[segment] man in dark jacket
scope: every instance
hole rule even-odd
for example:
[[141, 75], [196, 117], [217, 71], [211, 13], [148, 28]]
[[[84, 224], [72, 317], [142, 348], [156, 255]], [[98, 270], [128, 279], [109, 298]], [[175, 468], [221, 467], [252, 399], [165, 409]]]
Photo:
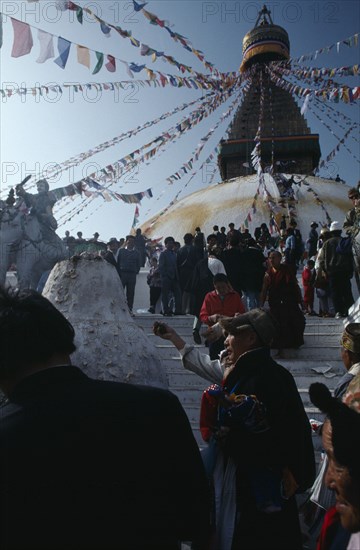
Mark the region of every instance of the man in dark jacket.
[[70, 355], [75, 350], [73, 327], [57, 309], [43, 296], [30, 291], [15, 295], [0, 288], [0, 387], [9, 400], [1, 407], [0, 440], [0, 546], [2, 550], [177, 550], [179, 540], [202, 541], [207, 531], [207, 483], [198, 449], [187, 418], [176, 397], [167, 391], [149, 387], [93, 380], [71, 364]]
[[260, 293], [262, 288], [265, 271], [265, 258], [260, 248], [256, 244], [254, 239], [250, 238], [247, 242], [247, 245], [241, 253], [240, 259], [242, 267], [241, 282], [241, 287], [244, 293], [247, 307], [248, 310], [260, 307]]
[[181, 314], [181, 291], [179, 281], [179, 277], [177, 265], [177, 255], [174, 249], [175, 241], [172, 236], [169, 236], [164, 239], [165, 250], [161, 252], [159, 259], [159, 269], [161, 278], [162, 292], [162, 305], [163, 315], [167, 316], [171, 316], [173, 313], [170, 308], [170, 292], [172, 292], [174, 296], [175, 306], [175, 315]]
[[119, 267], [118, 258], [120, 250], [118, 240], [114, 237], [108, 241], [107, 246], [108, 250], [107, 251], [104, 255], [104, 259], [109, 263], [115, 267], [120, 277], [120, 272]]
[[118, 257], [119, 271], [122, 284], [126, 293], [127, 303], [131, 314], [132, 313], [137, 275], [139, 273], [141, 265], [141, 260], [139, 252], [135, 247], [135, 237], [129, 234], [126, 238], [126, 243], [124, 248], [120, 248]]
[[229, 241], [229, 247], [222, 251], [221, 260], [223, 263], [230, 283], [235, 291], [242, 295], [243, 271], [243, 265], [241, 260], [242, 254], [240, 247], [240, 239], [239, 234], [235, 233], [230, 236]]
[[308, 238], [306, 242], [308, 255], [308, 258], [311, 258], [317, 254], [317, 248], [318, 240], [319, 236], [317, 231], [318, 225], [316, 222], [312, 222], [310, 226], [310, 230]]
[[323, 245], [321, 254], [320, 267], [326, 275], [329, 281], [331, 295], [336, 313], [335, 318], [347, 317], [349, 309], [354, 302], [351, 287], [351, 279], [353, 275], [353, 257], [351, 252], [348, 254], [340, 253], [338, 248], [341, 238], [341, 226], [339, 222], [335, 221], [330, 224], [330, 230], [331, 236]]
[[193, 245], [193, 235], [187, 232], [184, 236], [184, 244], [177, 253], [177, 265], [179, 277], [179, 282], [182, 294], [182, 309], [183, 313], [190, 313], [191, 306], [190, 301], [191, 297], [190, 293], [186, 289], [187, 285], [190, 283], [196, 263], [198, 262], [198, 254], [196, 249]]
[[[310, 426], [292, 375], [270, 357], [270, 345], [276, 334], [276, 328], [270, 314], [260, 309], [255, 309], [236, 317], [221, 320], [218, 328], [226, 334], [225, 346], [227, 354], [224, 361], [217, 360], [211, 361], [209, 356], [190, 346], [168, 325], [154, 324], [154, 332], [162, 338], [171, 341], [180, 352], [184, 367], [211, 382], [209, 390], [212, 408], [215, 412], [211, 428], [217, 448], [217, 460], [214, 470], [214, 486], [216, 506], [216, 526], [217, 548], [236, 548], [250, 550], [302, 550], [302, 543], [295, 497], [295, 493], [304, 491], [312, 485], [315, 475], [315, 465]], [[252, 416], [251, 412], [256, 406], [259, 413]], [[212, 327], [211, 331], [217, 333], [216, 328]]]

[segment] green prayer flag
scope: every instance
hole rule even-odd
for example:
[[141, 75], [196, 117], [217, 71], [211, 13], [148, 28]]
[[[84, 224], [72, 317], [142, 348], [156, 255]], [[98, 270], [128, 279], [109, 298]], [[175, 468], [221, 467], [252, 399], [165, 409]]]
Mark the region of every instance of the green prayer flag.
[[76, 11], [76, 15], [79, 22], [81, 25], [83, 22], [83, 9], [80, 7], [78, 7]]
[[101, 69], [103, 65], [104, 59], [104, 54], [100, 52], [94, 52], [96, 53], [97, 63], [92, 74], [97, 74]]

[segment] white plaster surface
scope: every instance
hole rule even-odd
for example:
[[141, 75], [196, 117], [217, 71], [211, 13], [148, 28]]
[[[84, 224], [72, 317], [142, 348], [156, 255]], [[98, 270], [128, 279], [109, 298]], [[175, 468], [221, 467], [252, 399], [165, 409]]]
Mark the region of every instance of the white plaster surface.
[[[253, 234], [256, 227], [264, 222], [269, 223], [270, 211], [266, 194], [261, 190], [256, 202], [256, 212], [253, 214], [252, 205], [259, 183], [257, 175], [236, 178], [213, 185], [191, 194], [176, 202], [164, 214], [155, 216], [141, 226], [143, 232], [149, 237], [156, 238], [165, 237], [171, 235], [182, 244], [184, 234], [188, 232], [194, 232], [195, 227], [200, 226], [205, 235], [211, 234], [213, 225], [224, 226], [228, 232], [228, 223], [233, 222], [236, 228], [241, 227], [249, 213], [252, 219], [249, 223], [249, 231]], [[346, 211], [352, 207], [347, 195], [349, 189], [347, 185], [334, 180], [295, 174], [294, 178], [296, 182], [303, 180], [310, 185], [294, 185], [296, 221], [305, 241], [307, 237], [313, 220], [320, 225], [327, 225], [326, 214], [321, 205], [309, 188], [313, 189], [323, 204], [333, 221], [338, 221], [342, 224], [344, 220]], [[281, 206], [282, 201], [276, 184], [270, 174], [264, 174], [265, 184], [268, 192], [272, 197], [277, 206], [278, 223], [282, 214], [288, 215], [287, 208]], [[290, 178], [291, 174], [285, 174], [286, 179]]]
[[115, 268], [103, 259], [81, 258], [77, 261], [69, 260], [58, 263], [51, 272], [43, 293], [69, 320], [75, 329], [77, 350], [72, 356], [72, 362], [93, 378], [163, 387], [168, 388], [167, 377], [156, 349], [143, 330], [135, 323], [128, 310], [123, 289]]

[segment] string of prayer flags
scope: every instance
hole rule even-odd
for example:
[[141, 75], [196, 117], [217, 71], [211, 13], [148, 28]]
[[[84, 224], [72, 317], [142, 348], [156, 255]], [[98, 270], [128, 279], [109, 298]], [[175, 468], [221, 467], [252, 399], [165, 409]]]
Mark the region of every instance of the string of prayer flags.
[[349, 47], [356, 47], [358, 43], [358, 32], [348, 38], [337, 42], [325, 47], [319, 49], [314, 52], [307, 54], [302, 55], [297, 58], [290, 58], [288, 62], [293, 62], [297, 63], [309, 60], [317, 59], [318, 55], [325, 53], [330, 53], [335, 47], [338, 54], [340, 50], [340, 45], [343, 44]]
[[[149, 230], [156, 222], [159, 218], [165, 214], [168, 209], [176, 203], [179, 197], [185, 190], [187, 188], [198, 172], [200, 172], [206, 164], [210, 162], [210, 160], [214, 158], [214, 154], [218, 154], [220, 150], [220, 141], [216, 146], [214, 150], [199, 167], [198, 170], [194, 171], [188, 181], [181, 187], [167, 207], [160, 211], [156, 218], [153, 221], [148, 229]], [[229, 116], [233, 112], [240, 102], [242, 98], [241, 89], [238, 95], [229, 108], [222, 116], [216, 125], [209, 133], [209, 137], [213, 133], [223, 120]], [[189, 162], [188, 160], [183, 166], [187, 165], [190, 170], [194, 169], [193, 168], [193, 161], [191, 158]], [[179, 173], [174, 174], [176, 180], [181, 179], [182, 177], [187, 171], [182, 174]], [[156, 200], [158, 201], [165, 193], [166, 189], [164, 188], [159, 194]], [[201, 141], [205, 144], [207, 140], [207, 135]], [[231, 123], [230, 123], [226, 131], [228, 131]], [[145, 218], [149, 212], [149, 210], [145, 214]], [[170, 180], [166, 177], [166, 181]]]
[[[83, 13], [85, 13], [99, 23], [101, 31], [108, 37], [110, 36], [111, 30], [115, 30], [120, 37], [124, 39], [129, 39], [132, 45], [137, 48], [140, 48], [140, 55], [151, 56], [154, 63], [160, 56], [165, 61], [177, 67], [180, 72], [188, 71], [189, 72], [197, 75], [199, 74], [190, 67], [178, 61], [171, 56], [167, 55], [163, 52], [160, 52], [155, 49], [144, 44], [138, 39], [133, 36], [131, 31], [127, 31], [116, 25], [114, 25], [102, 19], [87, 6], [86, 7], [82, 7], [73, 2], [69, 1], [65, 8], [74, 11], [80, 24], [83, 24]], [[136, 8], [134, 4], [134, 11], [141, 11], [146, 4], [141, 4], [137, 3]], [[193, 49], [186, 47], [191, 51]]]
[[330, 225], [332, 221], [332, 219], [324, 204], [322, 200], [315, 190], [311, 187], [309, 183], [304, 181], [304, 182], [308, 187], [307, 191], [312, 193], [315, 199], [316, 204], [319, 205], [324, 212], [327, 220], [328, 225]]
[[347, 103], [352, 103], [360, 98], [360, 87], [351, 88], [346, 86], [330, 88], [316, 89], [304, 88], [298, 85], [292, 83], [283, 78], [278, 77], [268, 66], [267, 70], [273, 83], [279, 87], [296, 95], [299, 97], [303, 97], [311, 93], [320, 98], [326, 101], [326, 100], [337, 102], [341, 100]]
[[344, 77], [353, 76], [359, 76], [359, 66], [358, 64], [351, 66], [332, 68], [323, 67], [323, 68], [310, 67], [306, 67], [298, 66], [298, 68], [293, 66], [287, 61], [282, 64], [275, 62], [270, 63], [278, 72], [289, 75], [291, 74], [301, 79], [318, 79], [324, 77], [328, 77], [332, 78], [336, 76]]
[[172, 30], [169, 23], [161, 19], [156, 15], [144, 9], [145, 3], [143, 6], [134, 0], [133, 1], [134, 10], [138, 12], [142, 12], [145, 17], [152, 25], [156, 25], [160, 27], [165, 29], [176, 43], [180, 43], [183, 48], [192, 53], [193, 53], [206, 68], [208, 70], [217, 76], [221, 73], [215, 69], [214, 64], [206, 60], [202, 51], [194, 48], [189, 40], [184, 36]]
[[[317, 100], [311, 103], [311, 110], [315, 109], [321, 113], [321, 119], [326, 127], [328, 128], [324, 121], [324, 116], [326, 116], [331, 122], [336, 124], [340, 128], [344, 131], [346, 131], [350, 125], [354, 127], [354, 128], [360, 126], [358, 122], [354, 121], [354, 122], [350, 119], [337, 110], [333, 109], [329, 104], [325, 104], [316, 99]], [[351, 139], [357, 143], [359, 143], [359, 139], [355, 136], [351, 135]]]
[[[168, 83], [174, 86], [180, 87], [185, 86], [189, 88], [202, 89], [216, 89], [220, 90], [225, 88], [239, 79], [237, 73], [217, 73], [216, 78], [193, 71], [191, 77], [182, 77], [168, 74], [164, 74], [159, 71], [152, 70], [147, 67], [133, 62], [128, 62], [109, 54], [90, 49], [83, 45], [71, 42], [64, 38], [49, 33], [47, 39], [50, 43], [51, 37], [57, 38], [59, 56], [53, 61], [59, 66], [64, 69], [67, 63], [72, 44], [76, 46], [77, 50], [82, 52], [78, 57], [78, 61], [86, 66], [90, 68], [89, 55], [91, 53], [96, 56], [96, 65], [94, 69], [95, 75], [103, 67], [102, 56], [107, 57], [106, 69], [110, 72], [115, 72], [117, 67], [117, 60], [124, 64], [130, 79], [134, 77], [133, 72], [139, 73], [142, 69], [146, 71], [150, 80], [154, 80], [156, 85], [164, 86]], [[14, 18], [11, 18], [14, 28], [14, 40], [12, 56], [19, 57], [28, 54], [31, 50], [33, 43], [31, 28], [39, 30], [38, 27], [33, 27]], [[174, 62], [173, 58], [167, 56], [163, 56], [175, 64], [182, 74], [186, 69], [186, 66]]]
[[[116, 181], [118, 181], [127, 170], [137, 165], [154, 156], [156, 152], [160, 150], [164, 145], [166, 139], [156, 138], [152, 142], [145, 144], [143, 147], [124, 157], [115, 163], [107, 166], [96, 173], [92, 174], [82, 182], [94, 188], [104, 196], [105, 191], [111, 197], [120, 199], [126, 202], [137, 202], [144, 196], [139, 194], [123, 195], [110, 191], [108, 187], [106, 189], [100, 181], [107, 182], [108, 185], [112, 185]], [[152, 149], [136, 159], [134, 159], [134, 155], [140, 153], [141, 149], [149, 147], [153, 143], [155, 143], [159, 141], [161, 142]], [[200, 119], [198, 110], [197, 115], [194, 119], [193, 123]], [[175, 136], [168, 134], [168, 140], [174, 140]], [[146, 196], [152, 196], [151, 189], [146, 192]], [[220, 105], [224, 99], [222, 96], [219, 96]], [[218, 106], [218, 105], [215, 101], [211, 107]], [[86, 196], [86, 194], [83, 185], [83, 191]], [[183, 135], [179, 131], [178, 135]], [[201, 119], [202, 117], [202, 113], [200, 113]]]

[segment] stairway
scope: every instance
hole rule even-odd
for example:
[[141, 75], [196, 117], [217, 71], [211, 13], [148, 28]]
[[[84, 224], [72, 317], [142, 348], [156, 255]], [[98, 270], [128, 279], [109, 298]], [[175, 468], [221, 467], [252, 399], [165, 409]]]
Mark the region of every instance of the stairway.
[[[274, 357], [277, 361], [291, 372], [295, 380], [309, 418], [322, 419], [322, 414], [311, 403], [308, 396], [308, 388], [312, 382], [324, 382], [331, 390], [335, 387], [339, 379], [345, 372], [340, 355], [340, 337], [343, 330], [343, 321], [339, 320], [314, 317], [306, 317], [305, 344], [300, 349], [294, 350], [289, 349], [283, 350], [281, 358]], [[178, 352], [172, 344], [153, 335], [152, 328], [154, 321], [165, 319], [160, 315], [144, 314], [135, 315], [135, 320], [153, 342], [158, 350], [168, 377], [170, 391], [177, 395], [189, 418], [196, 439], [200, 447], [204, 445], [199, 429], [199, 415], [202, 392], [209, 385], [207, 381], [184, 369]], [[167, 318], [166, 322], [173, 327], [186, 342], [206, 352], [207, 348], [195, 345], [192, 338], [193, 317], [188, 315]], [[276, 356], [276, 349], [271, 353]]]

